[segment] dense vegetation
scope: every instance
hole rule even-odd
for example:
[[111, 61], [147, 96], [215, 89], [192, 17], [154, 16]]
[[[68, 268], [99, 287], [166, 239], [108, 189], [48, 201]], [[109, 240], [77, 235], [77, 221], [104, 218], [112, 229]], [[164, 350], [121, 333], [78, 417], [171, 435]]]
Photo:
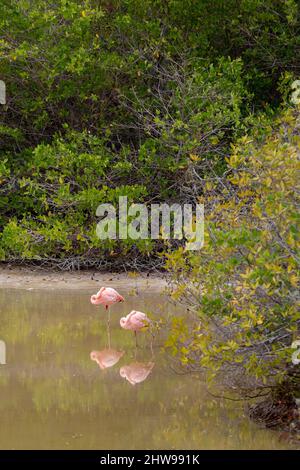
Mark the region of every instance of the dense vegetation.
[[0, 9], [1, 52], [0, 77], [7, 84], [7, 105], [1, 106], [0, 191], [0, 259], [5, 260], [49, 260], [65, 268], [92, 265], [107, 267], [126, 261], [137, 267], [150, 264], [161, 246], [150, 242], [99, 241], [95, 234], [96, 219], [95, 210], [100, 202], [117, 202], [119, 194], [127, 195], [130, 202], [195, 201], [200, 193], [203, 178], [212, 172], [221, 176], [226, 169], [226, 160], [232, 143], [256, 122], [262, 112], [271, 119], [299, 67], [299, 13], [296, 0], [167, 0], [84, 1], [80, 0], [58, 0], [50, 3], [43, 0], [3, 0]]
[[138, 267], [162, 264], [160, 254], [165, 248], [159, 242], [141, 241], [99, 240], [96, 236], [96, 207], [103, 202], [117, 203], [119, 195], [127, 195], [130, 202], [204, 202], [206, 214], [206, 237], [204, 249], [199, 252], [184, 253], [182, 247], [168, 255], [168, 268], [173, 271], [177, 286], [174, 296], [188, 302], [201, 318], [201, 331], [195, 329], [192, 334], [180, 323], [176, 324], [168, 345], [179, 354], [184, 364], [207, 367], [213, 376], [224, 369], [231, 384], [237, 379], [236, 368], [243, 371], [244, 388], [266, 387], [292, 380], [290, 372], [291, 343], [299, 328], [298, 298], [299, 240], [299, 108], [290, 101], [291, 85], [300, 73], [300, 12], [297, 0], [56, 0], [50, 3], [43, 0], [2, 0], [0, 8], [0, 77], [7, 84], [7, 105], [1, 106], [0, 189], [0, 259], [6, 261], [49, 261], [63, 268], [87, 266], [116, 267], [123, 263]]
[[[183, 299], [189, 307], [196, 310], [200, 320], [192, 334], [177, 323], [168, 343], [175, 353], [179, 353], [183, 363], [196, 368], [200, 365], [209, 370], [211, 378], [219, 372], [225, 372], [227, 384], [249, 393], [255, 386], [264, 392], [279, 382], [285, 381], [293, 370], [291, 346], [299, 331], [300, 318], [299, 305], [299, 226], [300, 118], [299, 111], [290, 111], [285, 113], [269, 127], [265, 127], [262, 141], [259, 146], [250, 136], [242, 138], [233, 148], [228, 163], [227, 177], [216, 181], [207, 179], [202, 196], [206, 205], [206, 235], [204, 247], [198, 252], [183, 253], [182, 249], [170, 254], [168, 261], [169, 267], [174, 273], [177, 286], [173, 293], [174, 297]], [[294, 385], [299, 388], [299, 373], [298, 380]], [[291, 382], [296, 379], [292, 373]]]

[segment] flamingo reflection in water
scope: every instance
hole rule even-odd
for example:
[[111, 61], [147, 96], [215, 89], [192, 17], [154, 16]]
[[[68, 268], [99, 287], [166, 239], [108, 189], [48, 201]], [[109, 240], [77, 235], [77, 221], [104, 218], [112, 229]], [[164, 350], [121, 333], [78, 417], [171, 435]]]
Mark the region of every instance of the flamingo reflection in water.
[[119, 362], [119, 360], [123, 357], [124, 353], [124, 351], [119, 351], [112, 349], [105, 349], [101, 351], [92, 351], [90, 354], [90, 358], [98, 364], [101, 370], [103, 370], [112, 367]]
[[126, 365], [120, 368], [120, 375], [121, 377], [126, 379], [131, 385], [135, 385], [142, 382], [146, 380], [152, 371], [153, 368], [155, 364], [152, 362], [145, 363], [139, 362], [135, 362], [128, 365]]

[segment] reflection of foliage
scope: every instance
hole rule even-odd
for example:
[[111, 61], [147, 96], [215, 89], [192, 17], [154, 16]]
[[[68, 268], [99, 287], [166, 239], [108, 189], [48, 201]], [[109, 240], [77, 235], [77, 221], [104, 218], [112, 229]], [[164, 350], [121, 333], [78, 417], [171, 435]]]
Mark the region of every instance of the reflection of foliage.
[[[89, 295], [75, 295], [73, 291], [66, 292], [36, 291], [27, 292], [23, 290], [0, 290], [1, 316], [1, 335], [6, 341], [8, 352], [8, 365], [1, 369], [0, 382], [9, 388], [12, 380], [17, 379], [22, 386], [29, 391], [36, 406], [45, 411], [53, 407], [59, 407], [63, 410], [71, 410], [73, 406], [78, 410], [95, 405], [99, 397], [98, 380], [105, 377], [111, 380], [110, 375], [100, 371], [90, 358], [90, 351], [105, 346], [107, 341], [107, 314], [102, 307], [96, 308], [89, 304]], [[122, 315], [124, 306], [121, 304], [113, 308], [111, 323], [113, 330], [112, 343], [130, 351], [134, 344], [133, 338], [120, 328], [119, 319]], [[146, 308], [154, 305], [152, 296], [134, 299], [137, 306], [141, 301]], [[102, 382], [103, 389], [100, 393], [102, 398], [109, 402], [109, 386]], [[157, 296], [157, 310], [161, 308], [168, 311], [166, 300]], [[82, 391], [87, 386], [93, 388], [94, 398], [86, 397], [86, 392]], [[118, 372], [119, 368], [114, 368], [112, 377], [117, 377], [119, 382], [123, 382]], [[85, 397], [80, 404], [80, 394]], [[142, 345], [146, 338], [141, 338]]]
[[26, 302], [22, 296], [18, 299], [17, 305], [11, 305], [11, 303], [6, 301], [9, 296], [10, 295], [3, 290], [0, 293], [0, 297], [1, 319], [0, 334], [1, 336], [7, 344], [14, 344], [26, 340], [30, 335], [32, 333], [33, 327], [32, 323], [30, 321], [30, 312], [26, 306]]
[[[173, 296], [183, 298], [198, 312], [201, 322], [191, 338], [176, 326], [177, 338], [182, 334], [180, 353], [186, 363], [198, 361], [214, 375], [217, 371], [225, 369], [231, 380], [238, 371], [242, 370], [241, 386], [247, 388], [247, 378], [255, 378], [256, 385], [265, 386], [286, 378], [288, 374], [287, 363], [291, 365], [291, 342], [299, 331], [300, 317], [297, 306], [299, 301], [298, 281], [299, 257], [299, 155], [300, 136], [299, 110], [284, 112], [277, 123], [265, 130], [267, 134], [263, 139], [259, 130], [250, 137], [245, 137], [232, 149], [227, 179], [205, 182], [203, 201], [206, 205], [206, 240], [204, 248], [199, 252], [188, 253], [184, 257], [181, 250], [169, 256], [168, 266], [174, 271], [178, 284]], [[253, 142], [255, 138], [260, 139], [260, 144]]]
[[[265, 448], [278, 447], [277, 440], [249, 425], [248, 421], [241, 418], [240, 409], [221, 402], [207, 395], [202, 384], [193, 377], [173, 374], [156, 349], [155, 368], [145, 382], [133, 387], [120, 376], [120, 368], [134, 360], [151, 361], [149, 344], [139, 350], [138, 359], [134, 358], [134, 340], [118, 327], [118, 319], [123, 313], [123, 305], [117, 306], [112, 314], [112, 341], [115, 347], [126, 350], [125, 354], [116, 367], [102, 371], [90, 358], [90, 351], [103, 345], [106, 335], [106, 321], [101, 309], [87, 308], [86, 295], [76, 295], [72, 292], [33, 292], [0, 290], [1, 318], [8, 341], [9, 360], [7, 365], [0, 369], [0, 404], [1, 416], [0, 439], [2, 448], [59, 448], [67, 446], [71, 448], [121, 448], [159, 448], [227, 448], [234, 445]], [[159, 296], [149, 296], [133, 298], [139, 309], [158, 311], [158, 304], [162, 310], [170, 315], [177, 312]], [[9, 318], [19, 326], [30, 324], [29, 334], [25, 336], [21, 330], [18, 336], [11, 335]], [[78, 322], [82, 328], [82, 333], [78, 332]], [[63, 333], [64, 343], [60, 342]]]
[[[8, 408], [13, 418], [5, 428], [15, 435], [19, 417], [27, 428], [21, 442], [15, 441], [14, 446], [26, 446], [27, 439], [34, 437], [35, 447], [37, 443], [37, 437], [34, 431], [39, 425], [43, 427], [42, 447], [52, 447], [53, 443], [66, 429], [70, 429], [73, 435], [80, 434], [83, 439], [71, 443], [72, 448], [119, 448], [120, 444], [129, 449], [155, 448], [160, 449], [177, 449], [184, 448], [197, 449], [242, 447], [257, 448], [278, 448], [277, 435], [272, 436], [253, 426], [242, 416], [240, 407], [230, 402], [223, 403], [206, 395], [201, 384], [191, 377], [184, 377], [173, 375], [167, 370], [161, 369], [161, 373], [155, 375], [141, 387], [135, 389], [121, 380], [118, 372], [95, 376], [89, 379], [85, 377], [55, 379], [45, 378], [18, 387], [18, 393], [12, 393], [7, 401], [5, 388], [0, 389], [0, 407], [4, 419]], [[0, 435], [2, 446], [5, 439], [2, 435], [5, 429], [1, 426]], [[30, 446], [34, 442], [29, 440]]]
[[[96, 411], [100, 404], [99, 397], [99, 391], [89, 380], [85, 381], [80, 378], [77, 380], [68, 375], [56, 378], [45, 378], [40, 381], [35, 381], [32, 385], [32, 400], [35, 408], [38, 413], [47, 413], [54, 409], [60, 412], [67, 412], [70, 414], [75, 414], [79, 411], [95, 410]], [[111, 411], [109, 398], [110, 394], [109, 388], [103, 387], [101, 391], [101, 403], [106, 402], [106, 411]]]

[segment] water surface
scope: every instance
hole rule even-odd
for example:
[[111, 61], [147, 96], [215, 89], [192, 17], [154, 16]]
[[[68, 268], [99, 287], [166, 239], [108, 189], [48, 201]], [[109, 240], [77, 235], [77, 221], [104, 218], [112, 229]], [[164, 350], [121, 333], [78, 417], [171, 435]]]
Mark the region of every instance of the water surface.
[[140, 334], [138, 350], [136, 349], [133, 334], [120, 328], [119, 319], [133, 308], [150, 314], [154, 317], [170, 317], [175, 314], [174, 307], [161, 295], [156, 292], [135, 295], [131, 292], [119, 291], [126, 296], [126, 303], [112, 307], [110, 337], [107, 333], [106, 314], [102, 308], [89, 304], [90, 290], [32, 290], [0, 289], [0, 339], [6, 342], [6, 365], [0, 365], [0, 410], [1, 414], [0, 449], [279, 449], [287, 447], [286, 443], [280, 441], [278, 433], [259, 428], [244, 415], [242, 406], [238, 403], [215, 398], [208, 393], [206, 385], [194, 376], [175, 374], [161, 349], [162, 339], [157, 336], [151, 349], [151, 337], [147, 333]]

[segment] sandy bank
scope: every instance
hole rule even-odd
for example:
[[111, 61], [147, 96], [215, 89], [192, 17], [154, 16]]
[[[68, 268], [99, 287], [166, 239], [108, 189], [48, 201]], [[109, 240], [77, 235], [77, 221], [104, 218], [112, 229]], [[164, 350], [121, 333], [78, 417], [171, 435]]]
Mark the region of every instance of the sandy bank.
[[161, 275], [146, 274], [140, 273], [136, 276], [131, 273], [106, 273], [94, 271], [64, 272], [56, 272], [39, 269], [16, 267], [12, 267], [5, 265], [0, 266], [0, 288], [37, 289], [83, 289], [85, 290], [92, 289], [96, 290], [104, 285], [110, 287], [132, 289], [137, 288], [140, 290], [162, 291], [167, 285], [166, 279]]

